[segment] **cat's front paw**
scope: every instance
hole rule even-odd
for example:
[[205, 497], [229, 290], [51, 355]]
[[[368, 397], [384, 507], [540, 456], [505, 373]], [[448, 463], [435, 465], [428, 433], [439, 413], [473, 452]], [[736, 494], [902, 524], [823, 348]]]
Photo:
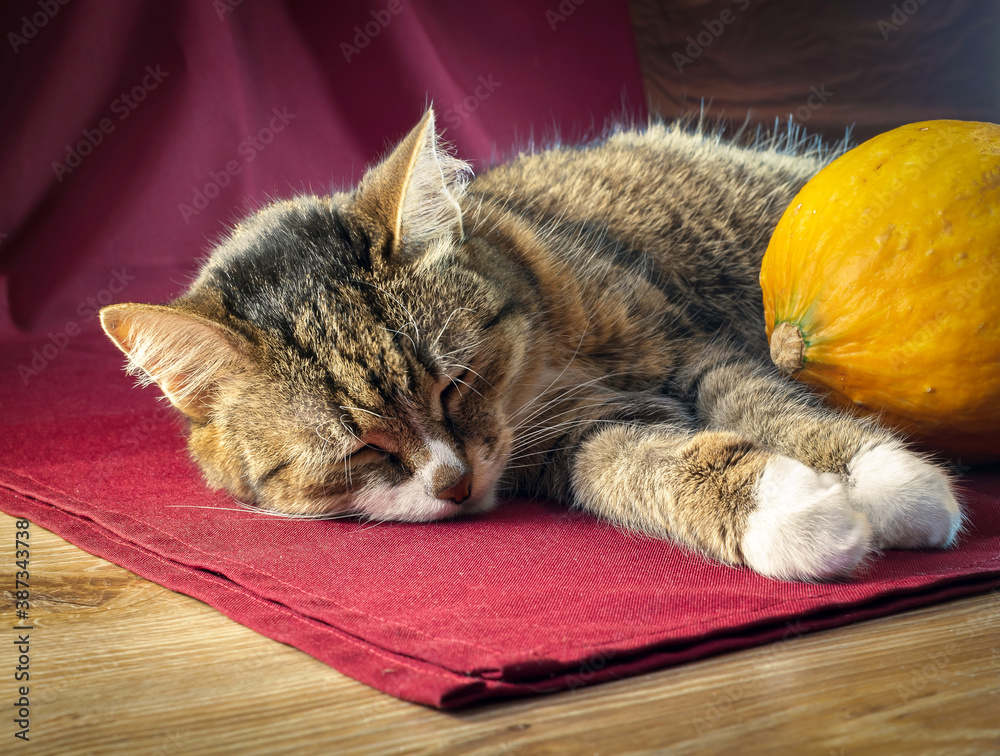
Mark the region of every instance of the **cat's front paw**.
[[866, 515], [872, 527], [875, 546], [885, 548], [943, 548], [952, 545], [961, 527], [961, 512], [947, 477], [941, 470], [893, 442], [885, 442], [862, 451], [853, 458], [848, 467], [850, 505]]
[[768, 462], [758, 482], [755, 493], [756, 508], [749, 517], [741, 545], [746, 564], [756, 571], [770, 577], [793, 580], [826, 580], [850, 575], [871, 548], [871, 529], [865, 516], [851, 508], [846, 490], [839, 478], [830, 474], [821, 474], [793, 459], [778, 456]]

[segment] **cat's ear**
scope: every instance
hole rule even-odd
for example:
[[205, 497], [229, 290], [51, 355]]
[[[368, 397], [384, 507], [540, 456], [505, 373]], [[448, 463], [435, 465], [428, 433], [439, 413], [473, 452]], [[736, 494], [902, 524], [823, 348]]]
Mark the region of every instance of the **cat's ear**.
[[375, 217], [389, 233], [388, 251], [391, 256], [419, 254], [433, 242], [443, 238], [461, 239], [462, 234], [462, 217], [458, 199], [464, 191], [465, 184], [471, 171], [469, 165], [452, 156], [440, 143], [435, 128], [434, 110], [429, 109], [422, 119], [385, 160], [367, 172], [358, 187], [355, 205], [361, 212]]
[[203, 422], [208, 419], [212, 398], [221, 385], [247, 370], [251, 364], [238, 336], [222, 326], [199, 316], [168, 306], [137, 304], [118, 304], [101, 308], [100, 317], [102, 326], [110, 338], [128, 356], [128, 371], [147, 384], [155, 382], [173, 405], [193, 420]]

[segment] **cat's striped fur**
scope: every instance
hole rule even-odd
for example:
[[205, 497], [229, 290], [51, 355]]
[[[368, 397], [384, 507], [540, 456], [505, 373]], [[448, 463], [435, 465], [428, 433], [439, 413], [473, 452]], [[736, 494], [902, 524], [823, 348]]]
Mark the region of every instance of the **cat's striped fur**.
[[124, 304], [104, 308], [101, 321], [137, 373], [155, 381], [190, 420], [190, 450], [210, 483], [272, 511], [295, 515], [357, 513], [374, 518], [425, 521], [490, 510], [502, 495], [517, 493], [564, 500], [627, 527], [678, 540], [719, 559], [781, 578], [824, 579], [849, 574], [874, 547], [942, 547], [951, 543], [960, 527], [960, 511], [943, 472], [907, 451], [887, 430], [824, 407], [814, 396], [779, 376], [768, 361], [757, 272], [768, 238], [784, 208], [825, 159], [820, 149], [773, 137], [743, 147], [694, 126], [654, 125], [643, 131], [623, 130], [596, 144], [525, 154], [470, 181], [467, 167], [440, 148], [431, 113], [351, 192], [277, 202], [245, 220], [219, 245], [188, 292], [167, 306]]

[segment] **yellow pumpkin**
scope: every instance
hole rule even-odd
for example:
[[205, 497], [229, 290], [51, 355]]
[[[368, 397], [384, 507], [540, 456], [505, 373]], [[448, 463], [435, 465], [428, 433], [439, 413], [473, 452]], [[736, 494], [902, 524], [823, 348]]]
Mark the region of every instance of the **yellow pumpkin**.
[[874, 138], [838, 158], [816, 175], [793, 200], [776, 228], [764, 258], [760, 277], [772, 358], [782, 371], [827, 391], [832, 400], [878, 415], [933, 447], [968, 461], [1000, 460], [1000, 125], [957, 121], [930, 121], [903, 126]]

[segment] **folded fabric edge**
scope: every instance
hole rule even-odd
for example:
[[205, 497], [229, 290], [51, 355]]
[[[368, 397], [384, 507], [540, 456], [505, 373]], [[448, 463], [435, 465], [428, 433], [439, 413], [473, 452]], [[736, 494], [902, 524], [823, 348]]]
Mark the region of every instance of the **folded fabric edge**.
[[489, 685], [465, 701], [460, 691], [444, 700], [442, 708], [461, 707], [499, 698], [570, 692], [584, 686], [614, 681], [691, 662], [757, 647], [757, 655], [765, 664], [792, 649], [788, 642], [810, 634], [973, 595], [1000, 591], [1000, 573], [985, 577], [961, 578], [937, 584], [930, 590], [894, 596], [887, 603], [884, 596], [876, 597], [862, 606], [819, 610], [815, 615], [789, 618], [764, 626], [740, 629], [738, 633], [727, 635], [717, 633], [698, 642], [671, 646], [625, 657], [609, 652], [587, 658], [572, 670], [555, 673], [544, 679], [506, 680], [503, 685]]
[[[0, 509], [15, 517], [25, 517], [85, 550], [168, 588], [204, 601], [230, 618], [271, 639], [294, 646], [352, 678], [401, 699], [438, 708], [459, 708], [491, 700], [561, 692], [756, 646], [763, 646], [761, 654], [773, 654], [785, 648], [785, 641], [812, 633], [951, 599], [1000, 589], [1000, 570], [974, 576], [949, 576], [928, 585], [880, 594], [860, 604], [847, 603], [824, 607], [804, 615], [793, 614], [744, 627], [714, 632], [701, 638], [635, 651], [600, 650], [576, 663], [510, 665], [500, 674], [492, 670], [484, 676], [456, 672], [420, 659], [389, 651], [334, 626], [257, 595], [218, 573], [180, 563], [127, 541], [92, 520], [0, 485]], [[294, 630], [273, 618], [276, 612], [297, 625]], [[156, 561], [157, 570], [147, 567], [150, 560]]]
[[257, 596], [222, 575], [174, 561], [120, 538], [97, 523], [0, 485], [0, 510], [14, 517], [25, 518], [87, 551], [160, 585], [203, 601], [232, 619], [269, 638], [296, 647], [346, 675], [379, 690], [412, 702], [441, 707], [449, 700], [466, 701], [481, 697], [487, 681], [458, 674], [421, 660], [385, 650], [336, 627], [299, 613], [279, 603]]

